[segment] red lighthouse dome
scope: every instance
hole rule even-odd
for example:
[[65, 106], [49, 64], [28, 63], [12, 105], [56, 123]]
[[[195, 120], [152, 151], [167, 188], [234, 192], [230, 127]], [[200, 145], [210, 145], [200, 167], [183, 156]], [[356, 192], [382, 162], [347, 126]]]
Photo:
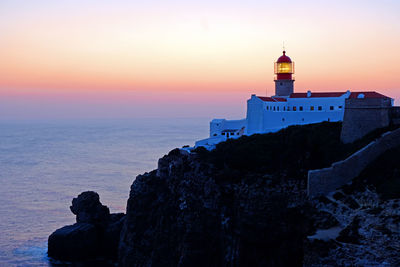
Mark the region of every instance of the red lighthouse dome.
[[294, 64], [290, 58], [291, 57], [286, 56], [286, 51], [283, 51], [283, 55], [279, 57], [277, 61], [275, 63], [275, 72], [276, 76], [275, 80], [292, 80], [292, 74], [294, 74]]
[[280, 57], [278, 59], [276, 63], [292, 63], [291, 59], [289, 58], [291, 57], [286, 56], [286, 51], [283, 51], [283, 55]]

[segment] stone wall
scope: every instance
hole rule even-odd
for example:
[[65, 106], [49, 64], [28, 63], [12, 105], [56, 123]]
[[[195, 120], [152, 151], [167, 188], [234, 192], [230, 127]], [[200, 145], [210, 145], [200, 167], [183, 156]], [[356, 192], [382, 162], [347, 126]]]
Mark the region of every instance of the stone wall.
[[345, 100], [345, 110], [343, 119], [343, 123], [341, 135], [341, 139], [343, 143], [350, 143], [361, 138], [373, 130], [389, 126], [390, 122], [390, 117], [392, 105], [392, 100], [389, 98], [351, 98]]
[[400, 145], [400, 128], [384, 134], [376, 140], [372, 142], [346, 159], [332, 164], [332, 167], [316, 170], [310, 170], [308, 173], [308, 179], [307, 192], [309, 196], [325, 195], [332, 191], [333, 191], [347, 183], [351, 182], [353, 178], [357, 177], [365, 167], [386, 151]]
[[400, 107], [392, 107], [390, 111], [390, 115], [391, 123], [395, 125], [399, 125], [400, 123]]

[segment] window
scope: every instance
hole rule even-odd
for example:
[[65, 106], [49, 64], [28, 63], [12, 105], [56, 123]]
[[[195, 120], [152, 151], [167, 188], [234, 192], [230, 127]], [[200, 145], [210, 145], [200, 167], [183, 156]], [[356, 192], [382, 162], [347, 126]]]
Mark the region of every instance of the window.
[[330, 118], [328, 118], [328, 122], [330, 122]]
[[304, 118], [302, 118], [302, 121], [304, 121]]
[[280, 83], [281, 87], [283, 84], [281, 81]]
[[339, 109], [342, 109], [342, 106], [339, 106]]
[[225, 132], [223, 132], [222, 135], [225, 135]]
[[274, 112], [276, 109], [275, 105], [273, 108]]
[[287, 107], [287, 111], [290, 111], [290, 107]]
[[213, 134], [213, 136], [217, 136], [217, 134]]
[[303, 111], [303, 106], [300, 106], [299, 109], [301, 111]]
[[266, 109], [269, 110], [269, 106], [267, 106]]
[[285, 118], [282, 118], [282, 121], [285, 121]]
[[277, 108], [277, 111], [279, 111], [279, 105]]
[[330, 110], [334, 110], [334, 106], [330, 106]]
[[286, 107], [284, 107], [283, 109], [285, 112], [286, 108]]
[[294, 106], [293, 109], [293, 111], [296, 111], [296, 106]]
[[237, 132], [237, 135], [239, 135], [239, 132]]
[[321, 111], [322, 110], [322, 106], [318, 106], [318, 110]]
[[314, 111], [314, 106], [310, 106], [310, 110], [313, 111]]

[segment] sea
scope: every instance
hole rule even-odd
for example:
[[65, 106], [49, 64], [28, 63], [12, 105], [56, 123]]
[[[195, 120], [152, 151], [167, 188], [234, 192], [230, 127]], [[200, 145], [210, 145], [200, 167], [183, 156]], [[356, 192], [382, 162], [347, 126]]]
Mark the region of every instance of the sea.
[[106, 119], [56, 120], [0, 121], [0, 266], [56, 266], [47, 256], [47, 240], [49, 235], [58, 228], [75, 223], [75, 217], [69, 209], [72, 199], [82, 192], [92, 190], [99, 193], [101, 202], [109, 207], [111, 212], [125, 212], [130, 187], [136, 176], [155, 169], [159, 158], [166, 154], [172, 149], [186, 145], [193, 145], [195, 141], [208, 137], [208, 118], [145, 118], [141, 119]]

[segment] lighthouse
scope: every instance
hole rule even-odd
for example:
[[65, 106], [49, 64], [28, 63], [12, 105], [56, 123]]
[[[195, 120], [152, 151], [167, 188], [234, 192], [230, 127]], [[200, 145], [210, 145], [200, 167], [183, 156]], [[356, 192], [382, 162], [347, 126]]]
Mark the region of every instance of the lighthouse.
[[[350, 92], [351, 91], [317, 92], [312, 92], [309, 90], [305, 92], [294, 92], [294, 64], [291, 59], [287, 56], [285, 50], [275, 63], [275, 96], [260, 96], [253, 93], [247, 101], [247, 113], [245, 118], [239, 120], [213, 119], [210, 123], [210, 133], [209, 138], [197, 141], [195, 147], [203, 146], [208, 149], [213, 149], [219, 143], [231, 139], [239, 138], [244, 135], [262, 134], [276, 132], [287, 127], [294, 125], [301, 125], [325, 122], [337, 122], [342, 121], [347, 116], [347, 119], [343, 125], [351, 125], [346, 127], [350, 133], [346, 137], [346, 130], [343, 141], [350, 142], [355, 141], [348, 138], [359, 137], [372, 129], [377, 129], [376, 125], [384, 127], [378, 123], [388, 124], [388, 111], [393, 105], [393, 99], [379, 93], [372, 91]], [[348, 115], [344, 116], [345, 108]], [[381, 119], [382, 115], [386, 119]], [[361, 134], [356, 136], [356, 132]], [[359, 126], [362, 121], [362, 127]]]
[[292, 76], [293, 76], [294, 72], [294, 64], [290, 58], [290, 57], [286, 56], [286, 51], [283, 51], [283, 55], [278, 58], [278, 59], [275, 63], [275, 72], [274, 70], [275, 76], [275, 96], [280, 97], [289, 97], [294, 91], [294, 80]]

